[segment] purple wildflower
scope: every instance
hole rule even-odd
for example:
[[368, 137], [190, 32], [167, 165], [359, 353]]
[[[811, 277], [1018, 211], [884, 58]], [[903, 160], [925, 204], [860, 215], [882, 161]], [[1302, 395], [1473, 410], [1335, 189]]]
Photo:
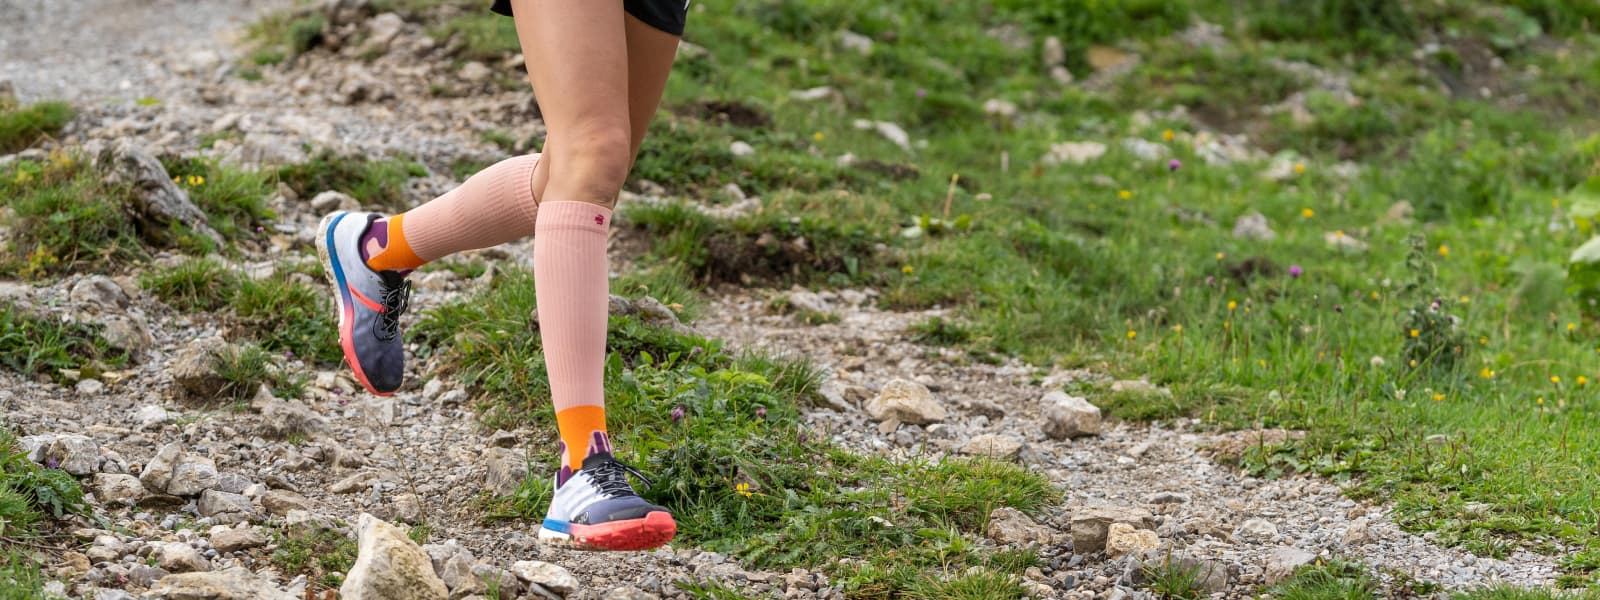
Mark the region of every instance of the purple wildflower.
[[672, 423], [677, 423], [683, 420], [685, 416], [685, 408], [681, 405], [677, 405], [672, 411], [670, 416]]
[[922, 88], [918, 88], [915, 93], [916, 98], [923, 98], [927, 95], [927, 91]]
[[762, 405], [757, 405], [755, 409], [755, 415], [758, 419], [765, 420], [767, 417], [767, 409]]
[[1170, 171], [1174, 172], [1178, 170], [1182, 167], [1182, 162], [1178, 159], [1174, 158], [1169, 161], [1168, 166]]
[[45, 462], [45, 466], [52, 469], [59, 467], [59, 462], [56, 458], [52, 457], [47, 457]]
[[1296, 264], [1290, 266], [1288, 271], [1289, 275], [1293, 278], [1299, 278], [1303, 273], [1302, 267]]

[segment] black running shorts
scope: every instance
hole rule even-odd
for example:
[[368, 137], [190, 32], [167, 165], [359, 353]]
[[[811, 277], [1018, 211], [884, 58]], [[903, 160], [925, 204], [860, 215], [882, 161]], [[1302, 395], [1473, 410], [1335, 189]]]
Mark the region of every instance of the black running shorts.
[[[652, 27], [680, 38], [684, 33], [689, 0], [622, 0], [625, 11]], [[508, 16], [513, 15], [510, 0], [494, 0], [491, 10], [496, 13]]]

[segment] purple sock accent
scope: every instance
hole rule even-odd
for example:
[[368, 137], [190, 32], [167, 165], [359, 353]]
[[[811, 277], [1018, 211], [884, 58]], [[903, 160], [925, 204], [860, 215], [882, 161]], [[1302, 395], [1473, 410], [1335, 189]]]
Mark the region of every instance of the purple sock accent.
[[593, 431], [591, 437], [591, 444], [587, 456], [593, 456], [600, 453], [613, 454], [613, 449], [609, 442], [608, 434], [604, 431]]
[[388, 218], [382, 218], [370, 222], [366, 230], [359, 239], [360, 255], [363, 262], [368, 262], [371, 258], [368, 248], [368, 242], [376, 239], [380, 247], [387, 247], [387, 240]]

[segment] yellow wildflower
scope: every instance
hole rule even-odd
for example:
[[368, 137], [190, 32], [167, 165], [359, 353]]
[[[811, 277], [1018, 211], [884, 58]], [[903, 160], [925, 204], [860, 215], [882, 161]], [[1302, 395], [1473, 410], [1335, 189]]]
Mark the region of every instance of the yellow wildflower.
[[1375, 300], [1379, 299], [1380, 295], [1378, 291], [1375, 290], [1371, 292], [1371, 298]]
[[1131, 330], [1129, 330], [1126, 335], [1127, 335], [1127, 339], [1132, 340], [1136, 338], [1138, 332]]
[[1411, 329], [1409, 332], [1410, 337], [1415, 338], [1419, 337], [1419, 330], [1415, 329]]
[[904, 274], [909, 275], [913, 274], [914, 270], [913, 266], [908, 264], [903, 266], [901, 270]]
[[1480, 370], [1480, 376], [1484, 379], [1491, 379], [1495, 377], [1495, 372], [1487, 367], [1485, 367]]
[[750, 483], [742, 482], [735, 485], [735, 492], [747, 498], [753, 497], [753, 492], [750, 491]]
[[1301, 213], [1303, 218], [1309, 219], [1315, 216], [1314, 210], [1308, 207], [1302, 209]]
[[1589, 380], [1586, 376], [1578, 376], [1574, 382], [1579, 386], [1585, 386]]
[[1542, 396], [1537, 398], [1536, 402], [1537, 404], [1542, 406], [1544, 403], [1544, 396], [1543, 398]]
[[1227, 305], [1228, 310], [1232, 311], [1237, 308], [1237, 302], [1230, 300]]
[[1168, 129], [1163, 131], [1162, 136], [1165, 141], [1172, 141], [1176, 135], [1172, 130]]
[[1306, 169], [1305, 165], [1298, 162], [1294, 164], [1293, 169], [1296, 174], [1303, 174]]
[[1182, 333], [1183, 329], [1183, 327], [1181, 324], [1177, 324], [1172, 327], [1172, 331], [1176, 333]]
[[1224, 259], [1226, 255], [1222, 252], [1218, 252], [1215, 256], [1216, 260], [1220, 261], [1224, 260]]
[[1553, 374], [1550, 378], [1551, 383], [1559, 385], [1561, 381], [1560, 377]]
[[1575, 323], [1568, 322], [1570, 323], [1567, 326], [1567, 332], [1571, 332], [1575, 331], [1576, 327], [1577, 327]]
[[1442, 393], [1437, 393], [1437, 392], [1432, 395], [1432, 399], [1436, 402], [1439, 402], [1444, 400], [1446, 396]]
[[1438, 249], [1438, 253], [1443, 257], [1448, 257], [1450, 252], [1449, 245], [1440, 245]]
[[1267, 362], [1264, 358], [1259, 360], [1259, 365], [1263, 368], [1267, 367]]
[[1133, 198], [1133, 192], [1129, 190], [1123, 189], [1124, 190], [1119, 190], [1118, 195], [1119, 199], [1126, 200]]
[[1470, 303], [1471, 300], [1469, 296], [1464, 295], [1459, 298], [1459, 302], [1463, 304]]

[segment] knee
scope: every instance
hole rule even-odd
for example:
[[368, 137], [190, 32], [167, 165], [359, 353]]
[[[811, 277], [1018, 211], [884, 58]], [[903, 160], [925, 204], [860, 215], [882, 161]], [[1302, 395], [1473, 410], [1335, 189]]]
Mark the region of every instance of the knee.
[[631, 167], [631, 139], [629, 130], [625, 123], [617, 127], [591, 126], [562, 137], [562, 145], [557, 151], [563, 153], [551, 177], [570, 177], [565, 183], [584, 200], [609, 206], [614, 203]]

